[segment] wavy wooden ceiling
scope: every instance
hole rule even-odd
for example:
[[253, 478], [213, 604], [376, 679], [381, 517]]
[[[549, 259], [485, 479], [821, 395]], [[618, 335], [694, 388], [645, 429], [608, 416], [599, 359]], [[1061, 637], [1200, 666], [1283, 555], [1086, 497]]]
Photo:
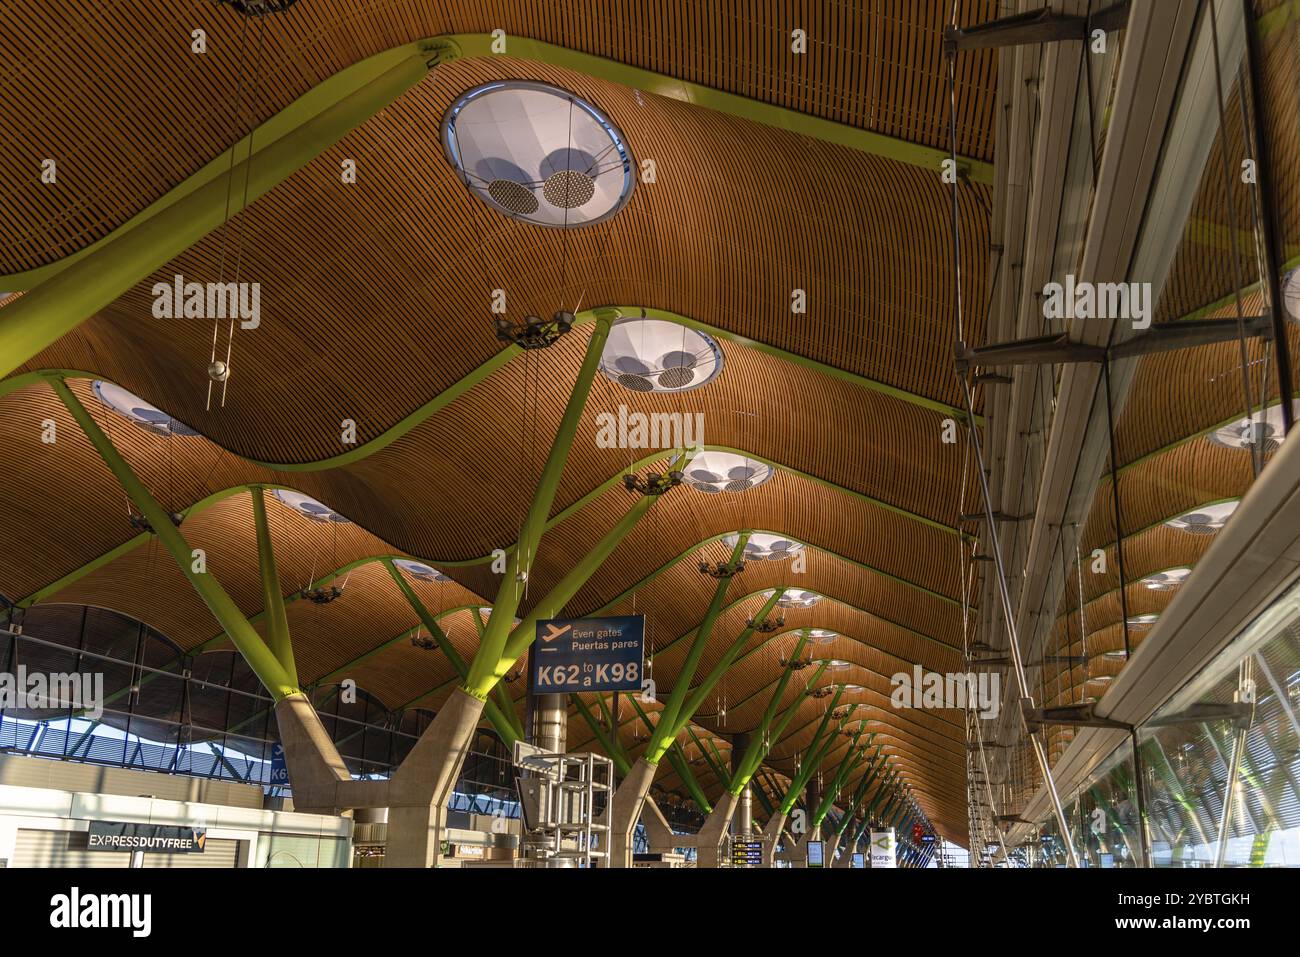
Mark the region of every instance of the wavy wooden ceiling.
[[[370, 556], [394, 554], [464, 562], [511, 543], [539, 462], [519, 463], [525, 389], [536, 393], [537, 449], [547, 448], [590, 330], [582, 327], [530, 363], [519, 357], [386, 449], [350, 465], [287, 475], [245, 461], [311, 462], [339, 454], [339, 420], [353, 417], [364, 443], [497, 354], [486, 311], [488, 291], [503, 286], [520, 312], [609, 303], [661, 308], [941, 403], [959, 402], [951, 370], [948, 193], [933, 173], [536, 63], [502, 57], [446, 65], [251, 207], [233, 226], [245, 236], [243, 276], [263, 284], [263, 327], [237, 336], [227, 408], [203, 411], [210, 327], [149, 319], [150, 286], [161, 277], [214, 278], [223, 243], [217, 230], [24, 367], [82, 369], [123, 385], [211, 438], [158, 439], [102, 409], [81, 380], [73, 388], [167, 508], [178, 509], [252, 482], [294, 487], [342, 511], [356, 524], [322, 527], [273, 507], [272, 528], [286, 590]], [[568, 608], [649, 612], [658, 674], [669, 688], [713, 584], [693, 570], [697, 554], [721, 560], [726, 549], [700, 541], [744, 526], [779, 531], [809, 544], [808, 572], [793, 582], [779, 563], [756, 563], [736, 580], [707, 668], [762, 602], [753, 592], [786, 583], [829, 595], [816, 609], [787, 612], [789, 627], [831, 627], [845, 635], [823, 650], [847, 661], [863, 702], [879, 705], [890, 673], [913, 661], [938, 670], [958, 664], [957, 537], [891, 509], [954, 528], [961, 450], [938, 441], [942, 414], [725, 340], [725, 373], [708, 387], [682, 397], [636, 396], [599, 377], [588, 407], [705, 412], [706, 444], [741, 448], [793, 469], [747, 495], [708, 498], [683, 488], [661, 501]], [[791, 19], [767, 3], [628, 3], [615, 15], [591, 4], [380, 2], [305, 1], [268, 23], [262, 79], [240, 126], [261, 122], [342, 67], [423, 36], [505, 30], [928, 146], [947, 147], [947, 94], [939, 42], [948, 2], [805, 5]], [[145, 3], [90, 10], [31, 4], [0, 26], [0, 76], [12, 107], [0, 175], [0, 273], [51, 263], [101, 238], [227, 148], [239, 21], [225, 9]], [[636, 157], [655, 157], [661, 175], [609, 223], [565, 235], [505, 221], [467, 194], [444, 161], [436, 130], [449, 101], [467, 88], [506, 76], [555, 82], [602, 106], [621, 127]], [[0, 519], [28, 548], [0, 556], [0, 592], [15, 599], [32, 593], [132, 538], [123, 495], [47, 387], [37, 383], [0, 398], [0, 444], [9, 454]], [[299, 599], [288, 606], [303, 681], [325, 679], [342, 667], [389, 707], [437, 708], [454, 676], [443, 655], [410, 646], [414, 618], [379, 563], [352, 570], [344, 598], [324, 607]], [[189, 650], [214, 640], [219, 629], [155, 542], [134, 548], [50, 598], [113, 608], [144, 620]], [[965, 831], [960, 728], [944, 715], [914, 713], [893, 721], [888, 738], [950, 836]], [[246, 613], [261, 610], [247, 494], [238, 491], [195, 510], [182, 527]], [[618, 486], [593, 497], [547, 536], [531, 585], [540, 596], [632, 502]], [[991, 159], [995, 58], [985, 52], [959, 59], [958, 153]], [[455, 582], [416, 587], [467, 657], [477, 642], [466, 606], [496, 591], [485, 565], [444, 566]], [[627, 467], [628, 452], [597, 449], [592, 416], [585, 417], [554, 510], [572, 505]], [[779, 672], [776, 642], [756, 634], [726, 682], [738, 716], [755, 721]], [[969, 251], [986, 245], [988, 190], [963, 189], [961, 215]], [[967, 301], [982, 301], [987, 257], [973, 252], [962, 265]], [[35, 184], [24, 163], [59, 156], [59, 190]], [[794, 26], [809, 31], [811, 56], [793, 60], [783, 53]], [[360, 182], [339, 189], [338, 162], [358, 158]], [[188, 52], [190, 30], [209, 31], [204, 60]], [[790, 315], [790, 289], [807, 290], [809, 314]], [[997, 5], [990, 0], [962, 10], [964, 20], [986, 19]], [[797, 719], [782, 745], [794, 750], [811, 732]], [[39, 422], [54, 418], [60, 441], [39, 443]], [[731, 734], [728, 726], [701, 719], [701, 733]], [[633, 599], [618, 597], [667, 564]]]

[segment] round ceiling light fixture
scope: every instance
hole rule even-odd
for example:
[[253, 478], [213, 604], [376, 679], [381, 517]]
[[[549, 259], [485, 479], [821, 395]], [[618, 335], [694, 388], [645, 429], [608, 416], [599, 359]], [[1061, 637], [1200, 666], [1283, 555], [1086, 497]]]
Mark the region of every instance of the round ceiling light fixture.
[[815, 644], [828, 644], [834, 641], [838, 637], [838, 633], [832, 630], [826, 629], [811, 629], [808, 633], [808, 639]]
[[[1249, 449], [1256, 445], [1266, 453], [1274, 452], [1279, 448], [1284, 437], [1283, 409], [1281, 403], [1276, 403], [1248, 418], [1242, 418], [1210, 433], [1207, 438], [1213, 444], [1234, 449]], [[1300, 402], [1294, 402], [1293, 409], [1300, 410]]]
[[1140, 583], [1149, 590], [1158, 591], [1168, 591], [1176, 589], [1190, 576], [1192, 570], [1188, 567], [1181, 567], [1158, 572], [1141, 579]]
[[323, 523], [349, 524], [350, 520], [316, 500], [310, 497], [297, 492], [285, 489], [275, 489], [274, 495], [280, 502], [312, 521]]
[[[774, 533], [752, 533], [743, 551], [744, 561], [781, 561], [789, 558], [797, 553], [803, 548], [802, 544]], [[734, 549], [740, 535], [732, 533], [723, 536], [722, 541], [726, 547]]]
[[1223, 528], [1239, 504], [1239, 500], [1233, 499], [1196, 508], [1166, 522], [1166, 526], [1193, 534], [1202, 535], [1215, 534]]
[[449, 577], [429, 565], [411, 560], [395, 559], [394, 565], [418, 581], [442, 583], [450, 581]]
[[722, 350], [710, 336], [675, 322], [643, 317], [624, 317], [613, 324], [602, 355], [600, 369], [609, 378], [631, 391], [645, 393], [677, 393], [699, 388], [714, 379], [723, 367]]
[[736, 453], [712, 450], [706, 450], [691, 458], [684, 471], [685, 484], [699, 491], [707, 493], [738, 492], [754, 488], [770, 479], [774, 473], [772, 467], [760, 461]]
[[[817, 604], [823, 598], [818, 592], [796, 589], [787, 589], [777, 601], [777, 606], [785, 608], [809, 608]], [[770, 597], [773, 592], [770, 591], [766, 594]]]
[[620, 131], [604, 113], [570, 92], [548, 84], [514, 80], [489, 83], [467, 91], [451, 106], [442, 123], [442, 140], [445, 153], [460, 178], [476, 197], [508, 217], [541, 226], [571, 228], [599, 223], [615, 215], [629, 199], [634, 186], [633, 159]]
[[92, 384], [92, 391], [101, 403], [139, 426], [158, 435], [187, 437], [198, 435], [196, 431], [114, 383], [96, 379]]

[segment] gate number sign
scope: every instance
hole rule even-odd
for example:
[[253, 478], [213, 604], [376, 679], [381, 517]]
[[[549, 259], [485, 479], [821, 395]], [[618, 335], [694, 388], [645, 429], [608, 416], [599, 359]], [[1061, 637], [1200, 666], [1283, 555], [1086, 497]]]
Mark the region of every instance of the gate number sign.
[[532, 694], [544, 694], [607, 691], [638, 691], [642, 690], [644, 645], [644, 616], [617, 616], [579, 619], [555, 619], [538, 621], [533, 657]]

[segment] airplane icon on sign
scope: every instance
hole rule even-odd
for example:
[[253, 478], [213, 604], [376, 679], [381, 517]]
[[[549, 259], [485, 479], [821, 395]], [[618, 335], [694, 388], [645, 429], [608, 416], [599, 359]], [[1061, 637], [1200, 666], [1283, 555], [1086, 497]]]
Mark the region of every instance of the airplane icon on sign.
[[[559, 628], [553, 624], [546, 623], [547, 633], [542, 636], [542, 641], [548, 643], [553, 641], [561, 637], [570, 631], [572, 626], [567, 624]], [[549, 648], [543, 647], [542, 651], [555, 651], [559, 649], [553, 647]]]

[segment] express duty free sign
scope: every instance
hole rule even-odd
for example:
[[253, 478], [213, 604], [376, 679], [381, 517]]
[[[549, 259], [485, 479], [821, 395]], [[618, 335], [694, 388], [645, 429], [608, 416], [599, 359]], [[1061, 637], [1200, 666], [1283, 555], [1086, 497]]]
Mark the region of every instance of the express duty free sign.
[[644, 616], [617, 616], [575, 619], [539, 620], [533, 657], [532, 694], [546, 694], [603, 691], [638, 691], [642, 690], [644, 646]]

